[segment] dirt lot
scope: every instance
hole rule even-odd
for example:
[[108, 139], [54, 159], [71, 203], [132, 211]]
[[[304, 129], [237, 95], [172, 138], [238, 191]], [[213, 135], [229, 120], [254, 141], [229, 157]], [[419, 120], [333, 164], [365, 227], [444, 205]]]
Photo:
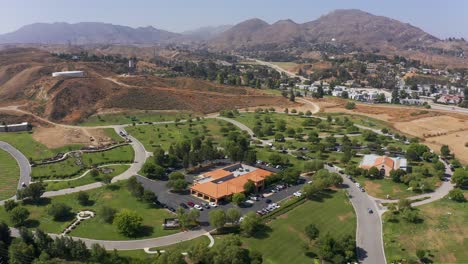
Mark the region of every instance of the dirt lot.
[[43, 144], [49, 148], [57, 148], [72, 144], [79, 144], [87, 146], [94, 145], [92, 146], [97, 146], [101, 144], [111, 143], [111, 138], [107, 135], [103, 129], [75, 128], [69, 128], [56, 126], [54, 127], [40, 127], [36, 128], [33, 134], [33, 138], [39, 142]]
[[468, 141], [468, 115], [443, 111], [429, 110], [421, 108], [397, 106], [395, 105], [377, 105], [357, 104], [356, 109], [350, 110], [344, 108], [346, 100], [335, 98], [328, 98], [314, 101], [320, 106], [322, 112], [340, 112], [363, 115], [385, 121], [392, 127], [405, 134], [420, 138], [437, 152], [443, 144], [447, 144], [454, 153], [457, 158], [465, 164], [468, 164], [468, 149], [465, 145]]

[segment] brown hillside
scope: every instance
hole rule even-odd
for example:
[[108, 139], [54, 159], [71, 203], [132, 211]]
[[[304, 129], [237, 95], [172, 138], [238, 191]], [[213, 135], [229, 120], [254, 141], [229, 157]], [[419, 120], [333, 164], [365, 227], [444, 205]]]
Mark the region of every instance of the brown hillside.
[[[110, 108], [156, 110], [183, 110], [207, 113], [226, 109], [267, 105], [289, 105], [288, 101], [281, 97], [264, 94], [258, 90], [242, 87], [231, 87], [200, 80], [188, 78], [161, 78], [150, 76], [121, 77], [114, 73], [119, 66], [114, 64], [95, 62], [70, 62], [61, 60], [44, 51], [32, 49], [16, 49], [0, 51], [0, 105], [17, 105], [26, 103], [22, 108], [37, 115], [54, 121], [72, 123], [83, 119], [97, 112]], [[74, 78], [64, 79], [51, 77], [51, 72], [63, 70], [83, 70], [86, 74], [86, 78]]]

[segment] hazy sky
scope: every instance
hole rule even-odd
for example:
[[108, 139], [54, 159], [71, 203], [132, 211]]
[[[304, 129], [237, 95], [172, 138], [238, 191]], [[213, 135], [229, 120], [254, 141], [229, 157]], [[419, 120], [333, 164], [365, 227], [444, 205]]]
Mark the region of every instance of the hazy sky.
[[280, 19], [290, 18], [297, 22], [304, 22], [313, 20], [335, 9], [357, 8], [378, 15], [383, 15], [413, 24], [438, 37], [446, 37], [453, 36], [468, 38], [468, 0], [282, 0], [184, 0], [75, 0], [0, 0], [0, 34], [13, 31], [24, 25], [39, 22], [105, 22], [130, 26], [134, 27], [151, 25], [155, 27], [176, 32], [187, 30], [210, 25], [234, 24], [249, 18], [258, 17], [270, 23]]

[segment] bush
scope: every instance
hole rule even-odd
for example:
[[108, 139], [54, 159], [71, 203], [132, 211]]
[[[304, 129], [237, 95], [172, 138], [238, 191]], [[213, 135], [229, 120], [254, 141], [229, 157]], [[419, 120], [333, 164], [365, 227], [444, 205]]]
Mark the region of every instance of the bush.
[[451, 200], [458, 202], [465, 202], [466, 200], [466, 199], [462, 190], [458, 188], [454, 188], [456, 189], [451, 190], [448, 195]]
[[17, 204], [14, 200], [7, 200], [7, 202], [6, 200], [4, 204], [5, 210], [6, 212], [10, 212], [12, 210], [17, 206], [18, 206], [18, 202]]
[[346, 103], [345, 108], [349, 110], [355, 109], [356, 108], [356, 104], [353, 102], [350, 101]]

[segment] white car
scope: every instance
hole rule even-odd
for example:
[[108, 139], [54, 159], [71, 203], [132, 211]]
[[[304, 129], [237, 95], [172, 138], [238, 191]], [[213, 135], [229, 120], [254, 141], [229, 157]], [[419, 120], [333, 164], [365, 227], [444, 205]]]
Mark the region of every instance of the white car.
[[194, 208], [201, 211], [203, 210], [203, 207], [201, 205], [197, 204], [193, 206], [195, 207]]
[[242, 222], [244, 219], [244, 217], [240, 217], [239, 220], [239, 222]]
[[292, 194], [297, 197], [301, 197], [302, 196], [302, 192], [298, 191]]
[[209, 206], [212, 207], [216, 208], [218, 205], [214, 202], [209, 202]]

